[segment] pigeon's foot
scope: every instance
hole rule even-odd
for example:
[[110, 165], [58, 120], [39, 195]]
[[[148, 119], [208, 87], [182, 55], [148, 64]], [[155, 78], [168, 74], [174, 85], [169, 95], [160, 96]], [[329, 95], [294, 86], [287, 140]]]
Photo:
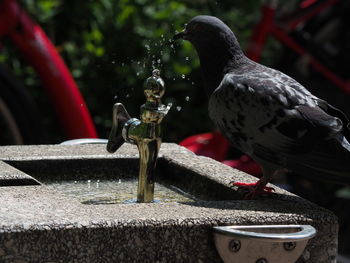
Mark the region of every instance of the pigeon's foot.
[[270, 187], [267, 187], [265, 182], [260, 180], [258, 182], [254, 183], [230, 182], [232, 183], [230, 183], [232, 187], [238, 187], [238, 191], [241, 191], [246, 193], [244, 197], [244, 200], [251, 200], [261, 195], [267, 194], [271, 194], [275, 191], [274, 188]]

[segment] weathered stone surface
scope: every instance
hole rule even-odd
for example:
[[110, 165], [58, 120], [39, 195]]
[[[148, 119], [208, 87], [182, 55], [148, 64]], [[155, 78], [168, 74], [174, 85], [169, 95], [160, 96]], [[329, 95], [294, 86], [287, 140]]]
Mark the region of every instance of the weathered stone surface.
[[[219, 225], [282, 224], [312, 224], [317, 230], [317, 236], [310, 241], [299, 262], [334, 262], [337, 248], [337, 219], [332, 213], [294, 195], [275, 187], [278, 194], [274, 198], [249, 201], [234, 200], [216, 201], [202, 201], [190, 203], [115, 204], [111, 205], [84, 205], [45, 185], [29, 186], [0, 187], [0, 262], [161, 262], [221, 262], [213, 244], [212, 226]], [[209, 195], [217, 198], [223, 192], [224, 199], [229, 199], [231, 192], [233, 200], [240, 196], [226, 185], [232, 180], [241, 181], [256, 181], [252, 177], [208, 158], [196, 156], [187, 150], [174, 144], [163, 144], [158, 168], [176, 180], [191, 184], [197, 181], [205, 191], [218, 191]], [[83, 145], [81, 146], [43, 146], [1, 147], [0, 160], [11, 163], [34, 160], [91, 159], [109, 159], [117, 157], [133, 160], [133, 166], [138, 155], [135, 147], [126, 144], [114, 155], [106, 153], [103, 145]], [[6, 168], [17, 170], [1, 163]]]

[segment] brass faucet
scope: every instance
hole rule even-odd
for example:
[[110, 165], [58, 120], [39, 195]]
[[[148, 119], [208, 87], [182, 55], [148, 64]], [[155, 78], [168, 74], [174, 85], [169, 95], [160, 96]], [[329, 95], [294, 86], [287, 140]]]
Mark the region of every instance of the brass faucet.
[[139, 151], [140, 163], [138, 183], [137, 202], [152, 202], [154, 194], [154, 174], [157, 158], [161, 143], [161, 128], [160, 124], [172, 105], [166, 106], [161, 103], [161, 99], [164, 94], [165, 90], [164, 82], [160, 76], [160, 71], [156, 69], [152, 71], [152, 76], [147, 79], [144, 84], [144, 93], [146, 97], [146, 103], [140, 107], [140, 120], [135, 118], [131, 118], [124, 106], [120, 103], [116, 103], [113, 108], [113, 123], [112, 128], [107, 145], [107, 151], [111, 153], [115, 152], [125, 141], [137, 145]]

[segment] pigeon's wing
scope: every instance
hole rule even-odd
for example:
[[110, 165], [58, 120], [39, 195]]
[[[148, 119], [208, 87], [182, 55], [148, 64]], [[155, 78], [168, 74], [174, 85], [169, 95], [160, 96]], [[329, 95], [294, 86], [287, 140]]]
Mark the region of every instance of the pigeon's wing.
[[[301, 156], [305, 157], [314, 150], [316, 145], [323, 141], [331, 139], [342, 131], [343, 127], [342, 121], [338, 118], [328, 114], [318, 106], [314, 98], [287, 85], [288, 81], [282, 82], [265, 74], [254, 74], [239, 75], [227, 74], [219, 86], [212, 95], [209, 106], [212, 119], [217, 123], [219, 127], [229, 138], [234, 143], [235, 139], [239, 138], [242, 150], [261, 160], [285, 166], [290, 156]], [[335, 158], [323, 152], [328, 149], [319, 149], [320, 153], [318, 161]], [[233, 130], [234, 135], [230, 134]]]
[[262, 65], [258, 65], [262, 68], [259, 69], [267, 76], [278, 80], [278, 82], [283, 83], [290, 88], [294, 90], [301, 96], [305, 96], [310, 98], [325, 112], [329, 115], [339, 118], [343, 124], [343, 132], [350, 141], [350, 129], [349, 118], [339, 109], [330, 104], [326, 101], [319, 98], [313, 95], [298, 82], [292, 78], [285, 74], [276, 70], [267, 67]]
[[322, 141], [313, 147], [310, 152], [298, 155], [286, 155], [286, 167], [299, 174], [309, 178], [340, 183], [350, 183], [350, 144], [340, 133], [331, 139]]

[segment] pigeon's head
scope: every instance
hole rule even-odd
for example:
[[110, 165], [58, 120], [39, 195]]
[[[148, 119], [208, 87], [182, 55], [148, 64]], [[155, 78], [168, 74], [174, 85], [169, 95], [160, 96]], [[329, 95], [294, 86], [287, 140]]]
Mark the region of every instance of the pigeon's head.
[[234, 34], [228, 26], [216, 17], [204, 15], [194, 17], [190, 20], [183, 31], [175, 35], [173, 39], [175, 40], [180, 39], [184, 39], [190, 41], [194, 46], [199, 56], [202, 71], [205, 82], [205, 87], [208, 95], [210, 95], [219, 85], [224, 75], [235, 67], [238, 67], [243, 62], [245, 57]]
[[185, 28], [182, 32], [178, 33], [174, 36], [174, 40], [181, 39], [187, 40], [191, 42], [195, 47], [199, 53], [203, 52], [207, 52], [207, 50], [215, 51], [215, 48], [233, 51], [241, 51], [237, 40], [234, 34], [228, 26], [216, 17], [204, 15], [200, 15], [193, 18], [189, 21]]

